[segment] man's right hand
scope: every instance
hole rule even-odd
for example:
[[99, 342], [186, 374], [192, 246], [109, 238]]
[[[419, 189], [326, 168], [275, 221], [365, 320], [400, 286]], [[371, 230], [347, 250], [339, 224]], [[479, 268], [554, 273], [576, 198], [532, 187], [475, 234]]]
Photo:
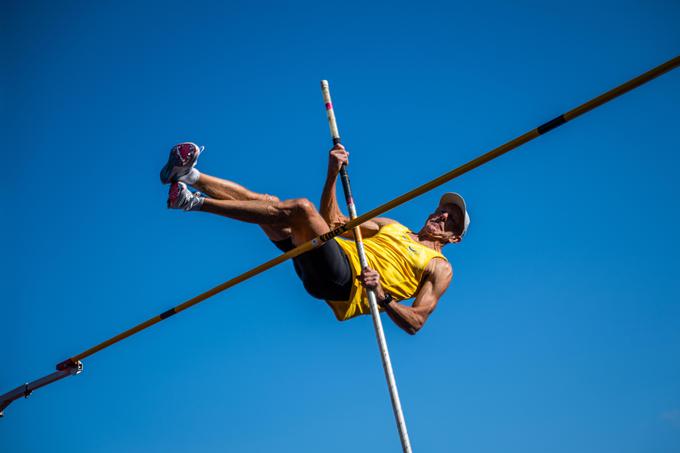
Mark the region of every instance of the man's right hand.
[[365, 267], [360, 275], [356, 277], [365, 288], [373, 290], [378, 300], [382, 300], [385, 299], [386, 295], [382, 287], [380, 280], [380, 276], [378, 272], [373, 269], [369, 267]]
[[337, 176], [343, 164], [348, 165], [349, 154], [341, 144], [337, 144], [329, 151], [328, 174], [331, 176]]

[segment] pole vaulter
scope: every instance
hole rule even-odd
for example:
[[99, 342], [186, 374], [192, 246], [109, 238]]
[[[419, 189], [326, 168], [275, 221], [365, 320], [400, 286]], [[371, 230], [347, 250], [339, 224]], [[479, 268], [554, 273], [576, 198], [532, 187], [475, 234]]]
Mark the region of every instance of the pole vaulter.
[[21, 397], [28, 397], [32, 391], [82, 371], [82, 360], [116, 343], [168, 318], [287, 260], [319, 247], [333, 238], [353, 229], [367, 221], [452, 180], [588, 112], [680, 66], [680, 56], [676, 56], [664, 63], [606, 92], [478, 157], [384, 204], [353, 219], [348, 222], [242, 274], [135, 326], [56, 365], [57, 371], [34, 381], [22, 385], [0, 396], [0, 416], [9, 404]]

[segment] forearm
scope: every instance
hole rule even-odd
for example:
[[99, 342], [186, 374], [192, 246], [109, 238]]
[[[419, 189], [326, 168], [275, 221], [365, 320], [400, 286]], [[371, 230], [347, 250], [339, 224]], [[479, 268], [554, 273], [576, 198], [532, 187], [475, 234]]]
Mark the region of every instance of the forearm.
[[448, 262], [440, 260], [431, 260], [427, 267], [428, 271], [421, 281], [420, 287], [412, 306], [403, 305], [392, 299], [390, 295], [385, 292], [380, 282], [380, 276], [378, 272], [366, 266], [357, 278], [366, 289], [374, 291], [379, 304], [395, 324], [411, 335], [416, 334], [424, 325], [430, 315], [434, 310], [440, 298], [450, 283], [452, 275], [452, 269]]
[[423, 326], [424, 322], [421, 315], [411, 307], [399, 303], [394, 301], [384, 307], [384, 310], [396, 325], [411, 335], [415, 335], [419, 329]]
[[336, 187], [337, 175], [333, 176], [329, 174], [326, 179], [322, 194], [320, 208], [320, 213], [326, 222], [333, 228], [347, 222], [348, 218], [343, 214], [338, 205], [336, 193]]

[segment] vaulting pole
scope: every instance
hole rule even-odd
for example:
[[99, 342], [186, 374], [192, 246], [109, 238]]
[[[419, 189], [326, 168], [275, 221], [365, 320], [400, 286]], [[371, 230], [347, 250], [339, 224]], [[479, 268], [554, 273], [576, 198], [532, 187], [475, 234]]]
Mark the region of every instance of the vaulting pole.
[[[394, 414], [399, 432], [403, 453], [411, 453], [411, 446], [396, 384], [378, 307], [375, 292], [370, 289], [366, 289], [369, 305], [377, 340], [381, 355], [382, 363], [389, 389]], [[333, 109], [328, 82], [324, 80], [320, 82], [327, 114], [333, 145], [339, 145], [341, 141]], [[357, 218], [356, 208], [351, 190], [348, 172], [344, 163], [340, 170], [340, 174], [348, 211], [349, 211], [351, 221]], [[361, 266], [364, 270], [368, 265], [364, 249], [360, 227], [358, 225], [352, 229]]]
[[[263, 272], [287, 260], [318, 247], [329, 240], [346, 232], [394, 208], [454, 179], [556, 128], [567, 122], [680, 66], [680, 55], [625, 83], [514, 139], [470, 161], [465, 164], [386, 203], [325, 234], [311, 240], [191, 299], [117, 335], [79, 354], [57, 364], [57, 370], [62, 371], [80, 369], [80, 361], [175, 314], [201, 302], [231, 287]], [[10, 397], [16, 394], [12, 391], [0, 396], [0, 408], [3, 409], [13, 401]], [[47, 378], [48, 384], [57, 380], [52, 374], [33, 382], [42, 382]], [[74, 372], [62, 376], [78, 374]]]

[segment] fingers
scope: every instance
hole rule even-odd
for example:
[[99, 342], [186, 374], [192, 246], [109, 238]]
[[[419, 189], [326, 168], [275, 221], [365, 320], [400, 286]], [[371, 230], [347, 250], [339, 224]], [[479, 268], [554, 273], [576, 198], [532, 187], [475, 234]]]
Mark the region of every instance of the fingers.
[[339, 144], [335, 144], [333, 148], [330, 151], [331, 154], [349, 154], [346, 150], [346, 149], [343, 145], [338, 143]]
[[336, 161], [342, 164], [346, 164], [346, 166], [349, 162], [349, 158], [348, 154], [340, 154], [334, 156]]
[[333, 156], [349, 156], [349, 152], [344, 149], [335, 149], [335, 148], [330, 150], [330, 154]]
[[345, 150], [342, 150], [332, 149], [330, 152], [331, 155], [338, 156], [348, 156], [349, 154], [350, 153]]
[[361, 275], [378, 275], [378, 272], [375, 270], [367, 266], [363, 268]]
[[380, 276], [378, 272], [370, 268], [365, 267], [361, 274], [357, 276], [362, 285], [367, 288], [372, 289], [377, 288], [380, 283]]
[[349, 165], [349, 153], [344, 148], [336, 148], [342, 145], [336, 145], [330, 152], [330, 157], [338, 166], [345, 165]]

